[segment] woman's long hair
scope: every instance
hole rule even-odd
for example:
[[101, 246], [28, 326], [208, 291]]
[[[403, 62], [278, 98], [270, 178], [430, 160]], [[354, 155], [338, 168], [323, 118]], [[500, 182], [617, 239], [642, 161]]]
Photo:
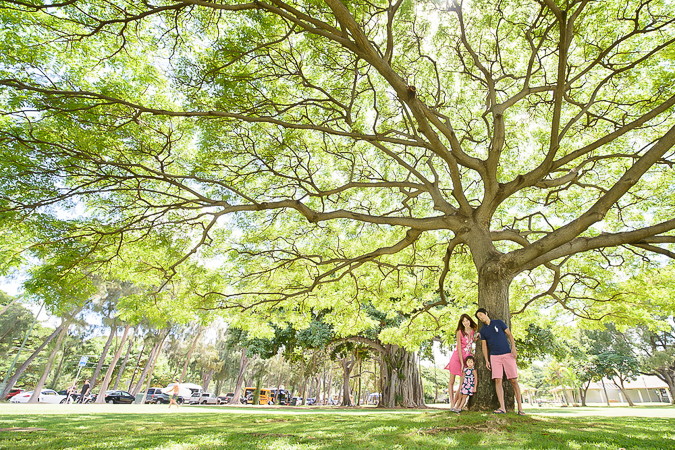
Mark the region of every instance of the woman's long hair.
[[463, 323], [464, 317], [468, 319], [470, 323], [470, 327], [475, 331], [477, 331], [477, 326], [476, 322], [474, 322], [470, 316], [466, 314], [462, 314], [460, 317], [456, 331], [461, 331], [465, 336], [466, 334]]

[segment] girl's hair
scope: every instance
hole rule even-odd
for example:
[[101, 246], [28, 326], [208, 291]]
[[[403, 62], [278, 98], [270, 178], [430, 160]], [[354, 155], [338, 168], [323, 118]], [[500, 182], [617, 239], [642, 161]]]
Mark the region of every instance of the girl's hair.
[[474, 361], [475, 364], [475, 358], [472, 356], [470, 355], [465, 358], [465, 363], [468, 363], [469, 359], [470, 360]]
[[477, 330], [477, 325], [470, 316], [466, 314], [462, 314], [460, 317], [456, 331], [461, 331], [465, 336], [466, 334], [464, 328], [463, 322], [464, 318], [468, 319], [470, 323], [470, 327], [475, 331]]

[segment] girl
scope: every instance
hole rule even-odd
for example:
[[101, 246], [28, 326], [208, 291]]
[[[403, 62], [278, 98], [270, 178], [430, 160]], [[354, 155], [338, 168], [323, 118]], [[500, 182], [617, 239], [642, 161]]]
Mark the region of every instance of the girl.
[[478, 382], [478, 378], [474, 368], [475, 361], [473, 356], [468, 356], [465, 361], [466, 365], [463, 370], [463, 381], [458, 392], [458, 397], [454, 405], [451, 409], [452, 412], [460, 413], [467, 402], [469, 397], [475, 393]]
[[477, 325], [468, 314], [461, 314], [456, 331], [456, 339], [457, 345], [445, 369], [450, 371], [449, 388], [449, 402], [452, 406], [458, 396], [459, 390], [455, 394], [454, 387], [455, 377], [460, 375], [460, 386], [462, 381], [465, 357], [472, 355], [472, 346], [477, 328]]

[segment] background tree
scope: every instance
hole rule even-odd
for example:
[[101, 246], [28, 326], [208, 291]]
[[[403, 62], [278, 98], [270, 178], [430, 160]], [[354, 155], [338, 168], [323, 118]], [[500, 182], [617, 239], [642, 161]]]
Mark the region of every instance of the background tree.
[[3, 360], [8, 360], [8, 354], [13, 347], [18, 347], [23, 339], [26, 332], [34, 320], [34, 314], [20, 302], [17, 301], [0, 290], [0, 304], [4, 310], [0, 317], [0, 354]]
[[635, 380], [639, 374], [639, 364], [630, 345], [626, 340], [623, 334], [620, 333], [613, 324], [607, 323], [602, 330], [587, 330], [585, 333], [585, 340], [588, 346], [588, 354], [594, 357], [593, 359], [597, 364], [599, 373], [612, 380], [622, 393], [630, 406], [634, 405], [625, 388], [625, 382]]
[[[645, 327], [640, 327], [636, 334], [638, 337], [636, 344], [636, 348], [640, 362], [640, 370], [643, 374], [656, 376], [667, 384], [671, 393], [675, 391], [675, 323], [673, 317], [661, 317], [662, 321], [668, 328], [657, 331], [652, 331]], [[672, 402], [675, 403], [675, 397]]]
[[[352, 335], [370, 326], [362, 321], [361, 301], [376, 301], [379, 310], [412, 315], [399, 333], [390, 331], [381, 338], [411, 350], [438, 333], [444, 313], [455, 312], [454, 297], [463, 298], [449, 276], [456, 260], [471, 260], [478, 304], [510, 324], [509, 288], [517, 277], [533, 276], [540, 291], [522, 305], [527, 308], [551, 301], [582, 316], [593, 299], [580, 297], [576, 290], [590, 279], [579, 269], [579, 255], [605, 268], [658, 255], [673, 256], [672, 148], [674, 143], [673, 17], [669, 3], [644, 0], [491, 1], [451, 2], [397, 0], [369, 2], [181, 2], [159, 5], [118, 0], [90, 0], [57, 4], [8, 0], [2, 3], [3, 51], [0, 84], [3, 88], [0, 171], [16, 175], [0, 179], [0, 220], [39, 227], [36, 239], [43, 243], [85, 238], [90, 251], [105, 254], [100, 263], [121, 258], [140, 273], [157, 272], [169, 282], [191, 260], [227, 253], [231, 260], [195, 298], [203, 307], [245, 311], [240, 324], [254, 329], [257, 314], [275, 315], [281, 308], [299, 321], [313, 309], [330, 308], [338, 336]], [[153, 248], [173, 242], [169, 258], [130, 258], [126, 246]], [[489, 383], [481, 383], [474, 403], [481, 408], [494, 408], [495, 398]], [[405, 302], [390, 302], [391, 293], [402, 291]], [[478, 356], [480, 379], [490, 378]], [[232, 224], [245, 233], [229, 238]], [[59, 227], [53, 218], [73, 216]]]

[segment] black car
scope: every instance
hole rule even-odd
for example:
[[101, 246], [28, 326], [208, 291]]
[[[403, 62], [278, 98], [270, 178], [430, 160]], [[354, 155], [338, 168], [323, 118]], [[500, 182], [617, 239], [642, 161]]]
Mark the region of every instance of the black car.
[[135, 401], [135, 397], [129, 393], [125, 391], [116, 391], [106, 391], [105, 402], [108, 403], [112, 403], [117, 404], [121, 403], [130, 404]]

